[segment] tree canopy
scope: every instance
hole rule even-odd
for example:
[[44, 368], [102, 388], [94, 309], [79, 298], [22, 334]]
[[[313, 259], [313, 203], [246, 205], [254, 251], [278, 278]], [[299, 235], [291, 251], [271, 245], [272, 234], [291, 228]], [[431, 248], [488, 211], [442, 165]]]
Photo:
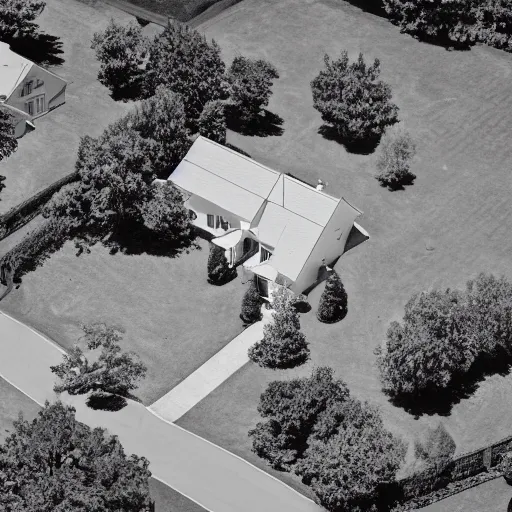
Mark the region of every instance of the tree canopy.
[[150, 97], [159, 85], [163, 85], [183, 97], [187, 119], [192, 122], [198, 119], [207, 102], [226, 97], [225, 66], [220, 55], [220, 48], [215, 41], [208, 42], [206, 38], [194, 29], [176, 22], [169, 21], [168, 25], [162, 33], [156, 36], [150, 47], [148, 66], [146, 67], [145, 94]]
[[[18, 144], [14, 134], [15, 134], [15, 128], [12, 120], [12, 116], [6, 111], [0, 108], [0, 161], [10, 156], [17, 148]], [[6, 179], [4, 176], [0, 176], [0, 192], [6, 185], [2, 182]]]
[[294, 305], [294, 297], [285, 289], [278, 289], [273, 295], [272, 306], [274, 310], [272, 314], [272, 321], [263, 327], [263, 339], [252, 346], [248, 353], [251, 360], [262, 367], [274, 369], [287, 369], [302, 365], [309, 359], [310, 353], [305, 336], [300, 330], [300, 323], [298, 314]]
[[37, 30], [38, 26], [34, 21], [44, 10], [46, 3], [44, 0], [0, 0], [0, 41], [10, 42], [14, 37], [23, 37], [33, 35]]
[[391, 90], [389, 86], [379, 79], [380, 73], [380, 63], [377, 58], [372, 65], [367, 66], [361, 53], [356, 61], [350, 64], [347, 51], [343, 51], [339, 59], [333, 60], [326, 54], [324, 58], [325, 67], [311, 83], [314, 106], [321, 114], [323, 121], [333, 126], [346, 143], [350, 145], [358, 142], [369, 141], [380, 137], [387, 126], [394, 124], [398, 121], [398, 107], [391, 102]]
[[58, 402], [51, 405], [47, 402], [32, 423], [21, 418], [14, 424], [14, 429], [0, 448], [0, 509], [10, 512], [25, 511], [52, 512], [67, 512], [82, 511], [109, 512], [116, 510], [139, 512], [150, 512], [150, 503], [148, 479], [152, 475], [148, 469], [149, 463], [145, 458], [134, 455], [127, 457], [117, 437], [108, 435], [102, 428], [91, 429], [75, 419], [75, 409]]
[[213, 101], [209, 101], [205, 106], [198, 120], [198, 128], [199, 134], [220, 144], [226, 144], [226, 127], [225, 106], [221, 100], [215, 100]]
[[83, 326], [84, 338], [88, 352], [87, 357], [81, 348], [77, 345], [63, 356], [63, 362], [58, 365], [51, 367], [51, 371], [57, 375], [61, 381], [55, 385], [54, 390], [58, 393], [67, 392], [72, 395], [85, 394], [91, 391], [108, 393], [122, 396], [126, 396], [137, 387], [138, 381], [144, 377], [147, 371], [145, 366], [133, 352], [122, 352], [119, 343], [122, 339], [120, 332], [114, 328], [101, 324]]
[[320, 298], [319, 306], [317, 314], [317, 318], [321, 321], [327, 323], [333, 323], [339, 321], [345, 317], [348, 311], [348, 301], [347, 294], [339, 276], [336, 271], [333, 270], [326, 282], [325, 288]]
[[96, 57], [101, 64], [97, 79], [112, 92], [114, 98], [134, 98], [141, 94], [142, 81], [144, 74], [144, 61], [150, 41], [143, 35], [141, 26], [133, 21], [124, 27], [112, 19], [105, 30], [94, 34], [91, 47], [95, 50]]

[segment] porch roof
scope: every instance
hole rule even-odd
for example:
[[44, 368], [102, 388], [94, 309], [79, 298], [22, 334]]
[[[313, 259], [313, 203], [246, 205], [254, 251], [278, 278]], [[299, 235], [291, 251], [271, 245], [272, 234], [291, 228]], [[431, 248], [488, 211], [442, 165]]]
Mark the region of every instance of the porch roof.
[[234, 230], [215, 238], [211, 241], [216, 245], [225, 249], [228, 249], [236, 245], [241, 239], [243, 235], [243, 231], [240, 229], [236, 229]]
[[271, 281], [275, 281], [279, 275], [278, 271], [267, 262], [264, 262], [260, 264], [252, 267], [251, 266], [250, 271], [257, 275], [267, 279]]

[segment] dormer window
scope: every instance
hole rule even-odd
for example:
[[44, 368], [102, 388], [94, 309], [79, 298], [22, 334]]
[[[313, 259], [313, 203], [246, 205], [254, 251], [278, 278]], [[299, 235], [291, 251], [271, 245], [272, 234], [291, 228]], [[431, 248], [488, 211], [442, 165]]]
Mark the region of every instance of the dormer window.
[[31, 81], [25, 83], [21, 93], [21, 96], [25, 96], [31, 94], [32, 92], [33, 82]]

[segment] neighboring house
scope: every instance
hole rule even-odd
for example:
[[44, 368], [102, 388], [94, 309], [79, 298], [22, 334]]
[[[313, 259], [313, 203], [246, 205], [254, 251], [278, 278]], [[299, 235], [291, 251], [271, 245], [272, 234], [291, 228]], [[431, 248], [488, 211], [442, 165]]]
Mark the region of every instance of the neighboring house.
[[294, 178], [271, 169], [243, 155], [203, 137], [198, 137], [183, 160], [168, 179], [184, 192], [186, 206], [190, 211], [194, 225], [213, 235], [212, 243], [224, 248], [230, 266], [242, 263], [244, 268], [254, 274], [261, 295], [268, 298], [276, 286], [282, 285], [297, 293], [307, 291], [327, 274], [330, 265], [344, 252], [347, 238], [353, 227], [355, 219], [363, 213], [342, 198], [338, 199]]
[[65, 92], [67, 83], [64, 79], [17, 54], [12, 51], [7, 43], [0, 42], [0, 107], [9, 110], [14, 116], [16, 123], [16, 136], [20, 137], [26, 132], [27, 126], [33, 128], [33, 120], [65, 102]]

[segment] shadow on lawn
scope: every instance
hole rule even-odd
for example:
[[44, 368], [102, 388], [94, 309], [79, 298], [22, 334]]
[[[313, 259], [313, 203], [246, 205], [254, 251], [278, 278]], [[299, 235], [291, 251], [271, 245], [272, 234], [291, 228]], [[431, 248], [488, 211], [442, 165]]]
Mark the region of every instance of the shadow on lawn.
[[127, 405], [127, 401], [124, 397], [116, 395], [93, 394], [87, 398], [86, 405], [93, 410], [100, 410], [112, 412], [116, 412], [122, 409]]
[[367, 155], [371, 154], [374, 152], [380, 141], [380, 137], [374, 137], [370, 139], [361, 140], [359, 141], [349, 140], [344, 137], [331, 125], [324, 124], [318, 129], [318, 133], [323, 136], [327, 140], [334, 141], [344, 146], [347, 152], [356, 154]]
[[470, 398], [478, 388], [480, 383], [488, 377], [495, 375], [509, 376], [512, 366], [512, 355], [508, 354], [504, 349], [491, 356], [482, 356], [475, 361], [467, 373], [454, 377], [449, 387], [445, 389], [436, 389], [420, 395], [404, 395], [390, 398], [390, 402], [418, 418], [423, 415], [431, 415], [438, 414], [445, 417], [451, 413], [452, 407], [464, 399]]
[[227, 105], [225, 111], [227, 128], [243, 135], [264, 137], [267, 136], [281, 136], [284, 132], [282, 125], [284, 121], [280, 116], [265, 109], [262, 110], [261, 113], [249, 120], [245, 119], [238, 108], [232, 105]]
[[64, 59], [59, 56], [64, 53], [62, 49], [62, 43], [59, 37], [43, 33], [36, 33], [32, 35], [12, 39], [9, 43], [12, 50], [17, 53], [38, 64], [43, 64], [52, 66], [60, 65], [64, 63]]

